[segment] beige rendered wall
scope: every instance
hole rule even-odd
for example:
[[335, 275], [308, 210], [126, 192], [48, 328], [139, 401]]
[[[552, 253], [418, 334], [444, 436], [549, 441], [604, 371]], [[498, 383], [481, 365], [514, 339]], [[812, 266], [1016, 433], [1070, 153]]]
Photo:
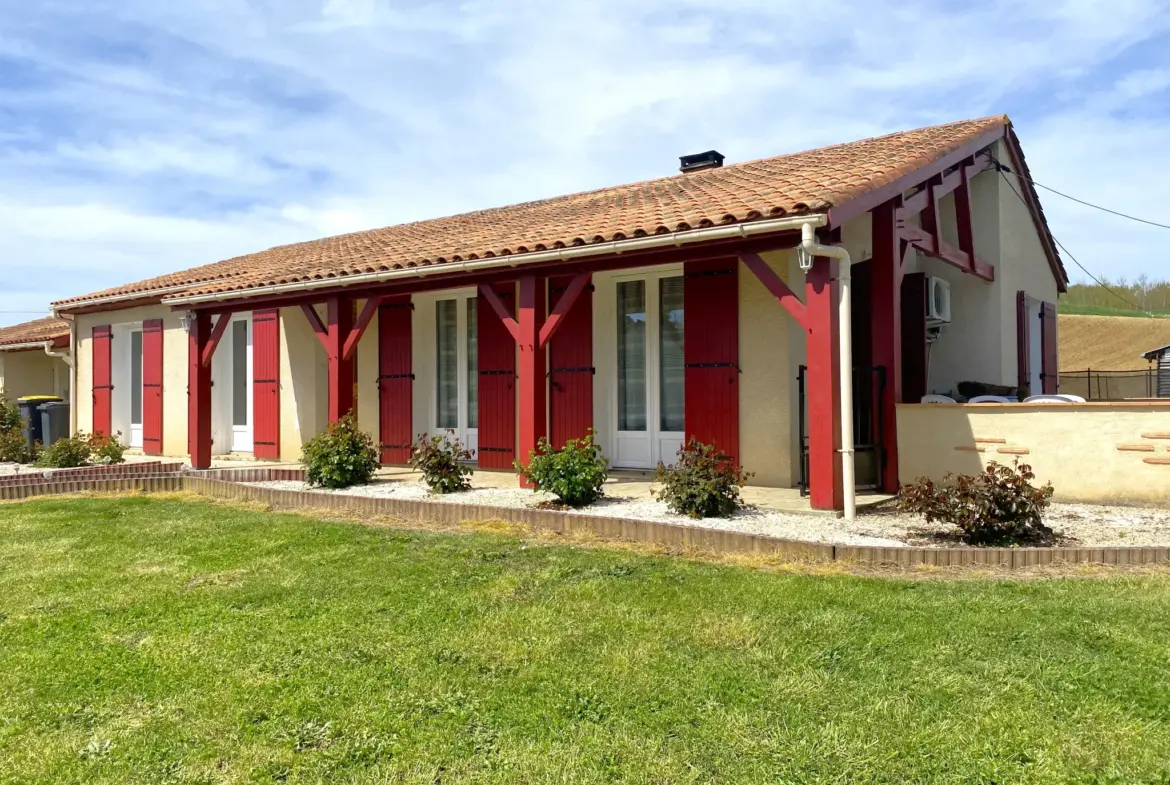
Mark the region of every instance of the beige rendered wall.
[[[740, 379], [740, 456], [743, 467], [756, 475], [750, 480], [753, 485], [784, 487], [793, 485], [796, 468], [793, 458], [795, 411], [796, 406], [794, 376], [789, 336], [791, 330], [800, 331], [794, 320], [749, 269], [741, 265], [739, 271], [739, 359], [742, 372]], [[789, 283], [790, 251], [782, 250], [760, 255], [784, 282]]]
[[41, 348], [31, 350], [9, 351], [0, 352], [0, 390], [9, 400], [14, 401], [20, 397], [31, 395], [61, 395], [67, 384], [68, 367], [62, 359], [49, 356]]
[[[164, 328], [163, 343], [163, 455], [178, 457], [188, 455], [187, 438], [187, 359], [188, 335], [180, 322], [181, 314], [161, 305], [157, 305], [75, 316], [77, 348], [75, 358], [77, 381], [76, 408], [76, 430], [93, 432], [92, 386], [93, 382], [93, 326], [114, 325], [115, 342], [120, 338], [119, 325], [134, 325], [148, 319], [162, 319]], [[116, 378], [114, 396], [118, 395]]]
[[947, 472], [971, 474], [979, 472], [990, 459], [1009, 464], [1016, 458], [1032, 466], [1040, 483], [1051, 481], [1058, 501], [1153, 503], [1170, 501], [1170, 401], [1042, 405], [1011, 404], [939, 405], [907, 404], [898, 406], [899, 472], [903, 483], [924, 476], [940, 481]]
[[[281, 329], [280, 334], [280, 458], [284, 461], [299, 461], [303, 443], [326, 429], [328, 418], [327, 359], [323, 348], [300, 307], [280, 308]], [[318, 308], [319, 314], [324, 318], [324, 308]]]

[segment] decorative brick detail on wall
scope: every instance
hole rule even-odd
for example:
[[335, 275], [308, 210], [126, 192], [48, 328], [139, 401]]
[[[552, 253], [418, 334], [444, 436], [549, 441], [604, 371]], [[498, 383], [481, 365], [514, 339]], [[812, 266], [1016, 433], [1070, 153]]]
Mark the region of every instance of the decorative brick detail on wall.
[[1009, 455], [1026, 455], [1030, 453], [1029, 448], [1015, 447], [1001, 447], [997, 449], [997, 453]]
[[983, 437], [979, 438], [975, 438], [974, 441], [977, 444], [1006, 444], [1007, 440], [1008, 439], [995, 437]]
[[1157, 458], [1159, 457], [1150, 458], [1148, 457], [1143, 459], [1143, 462], [1147, 464], [1158, 465], [1170, 465], [1170, 458]]
[[1156, 449], [1154, 445], [1140, 444], [1122, 444], [1117, 446], [1117, 451], [1130, 452], [1155, 452]]
[[1170, 439], [1170, 432], [1151, 432], [1149, 433], [1142, 433], [1141, 436], [1144, 439], [1165, 440]]

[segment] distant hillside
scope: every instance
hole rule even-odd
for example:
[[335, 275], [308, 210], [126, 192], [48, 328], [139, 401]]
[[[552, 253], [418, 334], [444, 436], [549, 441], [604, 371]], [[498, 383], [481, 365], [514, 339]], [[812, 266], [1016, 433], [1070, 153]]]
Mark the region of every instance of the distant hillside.
[[1145, 351], [1170, 344], [1170, 318], [1142, 318], [1131, 316], [1076, 315], [1061, 313], [1058, 317], [1058, 332], [1060, 363], [1060, 371], [1079, 371], [1088, 368], [1100, 370], [1145, 370], [1149, 364], [1139, 356]]

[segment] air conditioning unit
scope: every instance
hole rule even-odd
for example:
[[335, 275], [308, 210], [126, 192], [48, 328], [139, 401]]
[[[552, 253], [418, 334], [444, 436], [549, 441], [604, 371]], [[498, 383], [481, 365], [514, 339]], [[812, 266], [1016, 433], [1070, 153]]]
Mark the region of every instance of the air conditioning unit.
[[947, 324], [951, 322], [951, 309], [950, 286], [948, 282], [942, 278], [930, 276], [926, 280], [926, 316], [928, 324]]

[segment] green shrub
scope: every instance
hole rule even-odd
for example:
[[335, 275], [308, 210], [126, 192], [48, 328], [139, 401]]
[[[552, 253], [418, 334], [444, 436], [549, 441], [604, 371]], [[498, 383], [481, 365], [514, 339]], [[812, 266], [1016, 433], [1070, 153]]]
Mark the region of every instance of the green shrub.
[[56, 468], [73, 468], [88, 465], [90, 458], [90, 447], [89, 438], [79, 432], [76, 436], [60, 438], [51, 445], [43, 450], [36, 461], [36, 466]]
[[1050, 483], [1038, 488], [1033, 485], [1034, 474], [1029, 465], [1016, 462], [1010, 467], [991, 461], [983, 472], [977, 475], [961, 475], [947, 474], [940, 485], [925, 477], [901, 488], [898, 505], [902, 510], [923, 516], [927, 522], [940, 521], [958, 526], [966, 543], [978, 545], [1050, 545], [1055, 539], [1054, 531], [1042, 522], [1042, 513], [1049, 506], [1054, 490]]
[[543, 490], [553, 493], [562, 504], [579, 507], [591, 504], [602, 496], [602, 487], [608, 476], [609, 461], [594, 442], [593, 428], [584, 439], [567, 441], [562, 449], [554, 450], [546, 437], [541, 439], [536, 450], [531, 452], [528, 466], [524, 467], [517, 461], [514, 466], [533, 485], [535, 490]]
[[101, 434], [91, 434], [87, 440], [90, 450], [90, 456], [93, 463], [101, 465], [111, 465], [124, 463], [124, 454], [127, 448], [120, 442], [121, 432], [116, 432], [112, 437]]
[[727, 518], [742, 505], [739, 490], [753, 474], [743, 471], [725, 456], [719, 454], [715, 446], [703, 443], [692, 437], [691, 442], [679, 450], [677, 463], [669, 467], [659, 463], [655, 480], [663, 486], [657, 493], [673, 512], [695, 518], [714, 517]]
[[22, 423], [18, 406], [7, 398], [0, 389], [0, 462], [8, 462], [25, 463], [31, 458], [22, 430]]
[[312, 438], [302, 447], [302, 458], [306, 468], [306, 480], [309, 485], [330, 488], [342, 488], [368, 483], [379, 466], [378, 455], [372, 438], [358, 427], [356, 418], [351, 411], [335, 423], [330, 424], [327, 431]]
[[474, 452], [466, 449], [458, 439], [453, 437], [454, 431], [448, 431], [446, 435], [433, 437], [421, 433], [411, 451], [410, 466], [422, 472], [424, 481], [432, 492], [443, 494], [471, 490], [470, 476], [474, 473], [472, 467], [466, 463], [473, 458]]

